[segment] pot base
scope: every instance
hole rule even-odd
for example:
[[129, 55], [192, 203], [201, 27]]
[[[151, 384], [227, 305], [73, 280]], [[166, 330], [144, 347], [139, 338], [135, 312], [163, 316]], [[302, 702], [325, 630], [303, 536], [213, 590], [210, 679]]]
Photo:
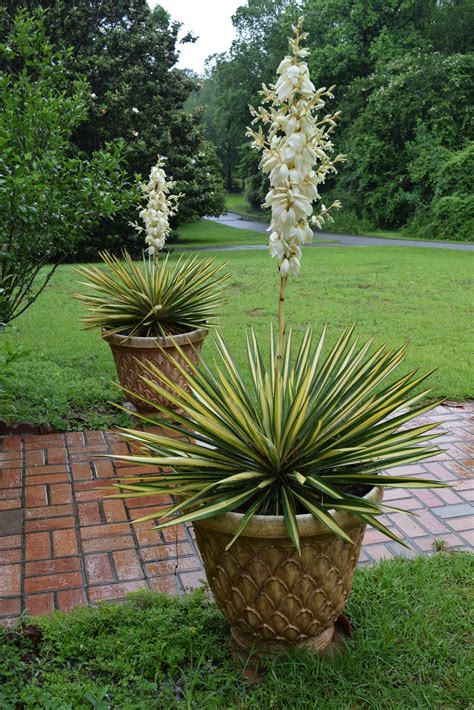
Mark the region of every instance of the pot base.
[[[311, 514], [297, 515], [301, 551], [296, 550], [288, 534], [283, 516], [253, 516], [235, 542], [228, 547], [244, 514], [231, 512], [193, 522], [196, 541], [202, 556], [208, 582], [218, 605], [229, 623], [234, 643], [248, 654], [254, 649], [262, 653], [274, 653], [294, 647], [307, 647], [319, 653], [329, 646], [334, 636], [334, 625], [343, 612], [345, 603], [350, 591], [366, 526], [365, 521], [346, 511], [333, 511], [334, 518], [351, 539], [350, 543], [330, 532], [324, 524], [315, 520]], [[382, 490], [376, 486], [364, 499], [382, 501]]]
[[[198, 365], [200, 353], [204, 339], [209, 332], [204, 327], [192, 331], [172, 336], [160, 337], [139, 337], [110, 334], [103, 330], [102, 337], [110, 344], [121, 386], [126, 392], [132, 405], [140, 412], [146, 414], [153, 410], [153, 402], [164, 404], [171, 409], [175, 409], [174, 404], [163, 395], [156, 392], [145, 380], [154, 381], [164, 389], [170, 391], [170, 387], [158, 377], [143, 369], [143, 365], [150, 363], [169, 378], [184, 388], [188, 387], [185, 380], [173, 362], [177, 361], [184, 369], [190, 371], [190, 366], [182, 356], [180, 349], [194, 365]], [[149, 406], [146, 401], [151, 402]]]
[[[287, 642], [269, 641], [255, 641], [255, 637], [244, 633], [238, 626], [230, 627], [231, 639], [231, 647], [234, 653], [241, 653], [245, 652], [255, 654], [258, 656], [270, 655], [276, 655], [287, 652], [289, 647]], [[332, 642], [335, 635], [335, 626], [334, 624], [316, 636], [310, 637], [306, 639], [294, 642], [291, 647], [294, 648], [306, 648], [317, 653], [323, 652]]]
[[[240, 670], [243, 678], [249, 682], [255, 685], [265, 680], [266, 672], [266, 668], [265, 659], [276, 653], [284, 653], [289, 648], [281, 646], [277, 649], [266, 650], [253, 648], [242, 648], [232, 637], [228, 639], [232, 658]], [[305, 648], [316, 653], [322, 657], [332, 658], [338, 654], [343, 652], [345, 647], [344, 640], [349, 635], [337, 621], [333, 629], [329, 629], [317, 638], [318, 643], [312, 646], [309, 639], [307, 644], [296, 644], [296, 648]]]

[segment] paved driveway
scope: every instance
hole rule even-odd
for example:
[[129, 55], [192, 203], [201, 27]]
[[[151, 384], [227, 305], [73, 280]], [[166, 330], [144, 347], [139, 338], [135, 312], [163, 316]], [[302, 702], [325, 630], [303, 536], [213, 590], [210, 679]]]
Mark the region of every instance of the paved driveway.
[[[456, 250], [463, 251], [474, 251], [474, 245], [462, 243], [449, 243], [441, 241], [431, 241], [382, 238], [366, 236], [342, 235], [333, 233], [316, 231], [314, 241], [306, 246], [310, 247], [353, 246], [398, 246]], [[204, 218], [230, 227], [261, 232], [266, 232], [268, 227], [266, 223], [250, 221], [242, 218], [237, 214], [231, 212], [227, 212], [217, 217]], [[232, 246], [204, 247], [188, 250], [193, 251], [225, 250], [234, 251], [267, 249], [267, 244]], [[331, 240], [331, 243], [319, 241], [318, 239]]]

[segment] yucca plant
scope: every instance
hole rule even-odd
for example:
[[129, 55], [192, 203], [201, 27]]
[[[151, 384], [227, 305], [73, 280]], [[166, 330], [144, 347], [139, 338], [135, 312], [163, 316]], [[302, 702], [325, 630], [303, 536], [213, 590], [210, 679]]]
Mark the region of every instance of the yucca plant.
[[79, 274], [87, 280], [80, 283], [87, 291], [75, 296], [87, 305], [88, 311], [82, 318], [87, 328], [101, 328], [109, 334], [117, 334], [140, 337], [153, 337], [173, 335], [212, 325], [223, 300], [223, 286], [227, 277], [222, 265], [216, 265], [213, 259], [201, 259], [195, 256], [182, 256], [174, 262], [167, 256], [159, 261], [144, 255], [142, 261], [134, 262], [128, 253], [124, 252], [121, 259], [103, 251], [100, 255], [107, 269], [100, 268], [96, 266], [78, 267]]
[[383, 345], [371, 353], [372, 339], [362, 345], [352, 338], [353, 326], [345, 331], [324, 358], [322, 353], [326, 327], [314, 347], [312, 328], [308, 328], [293, 358], [291, 332], [284, 345], [281, 368], [275, 368], [276, 344], [272, 334], [269, 361], [267, 366], [253, 332], [247, 339], [247, 355], [252, 384], [247, 384], [221, 336], [215, 337], [220, 359], [213, 372], [204, 365], [199, 371], [190, 360], [179, 370], [191, 390], [183, 388], [150, 365], [142, 375], [151, 389], [166, 396], [183, 414], [174, 413], [175, 423], [168, 421], [172, 409], [156, 403], [154, 420], [186, 438], [181, 439], [144, 431], [123, 430], [125, 439], [141, 448], [139, 454], [126, 457], [132, 463], [158, 466], [156, 474], [118, 481], [122, 497], [139, 497], [165, 493], [177, 495], [180, 502], [138, 520], [159, 520], [159, 529], [232, 511], [245, 512], [230, 544], [239, 536], [253, 515], [283, 515], [290, 538], [299, 549], [297, 513], [309, 513], [334, 533], [350, 542], [350, 538], [334, 519], [330, 511], [348, 510], [399, 543], [398, 538], [376, 518], [382, 511], [398, 509], [365, 500], [364, 495], [374, 486], [419, 488], [444, 485], [432, 481], [383, 474], [381, 470], [435, 456], [439, 451], [426, 443], [438, 434], [429, 433], [434, 424], [405, 427], [411, 419], [429, 410], [433, 405], [414, 406], [431, 390], [414, 392], [428, 375], [417, 377], [414, 371], [383, 383], [402, 364], [406, 348], [390, 349]]
[[278, 334], [271, 337], [269, 359], [265, 360], [253, 332], [247, 338], [248, 381], [240, 371], [223, 338], [216, 336], [218, 360], [212, 369], [202, 363], [201, 368], [179, 347], [181, 362], [174, 361], [182, 382], [149, 363], [140, 368], [140, 376], [155, 405], [144, 396], [145, 406], [154, 407], [154, 417], [140, 417], [171, 430], [173, 436], [143, 431], [124, 430], [124, 437], [138, 449], [136, 455], [115, 457], [135, 464], [156, 465], [156, 473], [118, 481], [119, 497], [139, 497], [160, 494], [174, 494], [175, 503], [140, 520], [156, 520], [158, 529], [193, 521], [208, 580], [215, 598], [228, 621], [235, 648], [272, 651], [296, 645], [322, 650], [333, 638], [335, 624], [350, 591], [366, 524], [401, 542], [378, 518], [381, 512], [398, 510], [382, 503], [383, 486], [415, 488], [444, 485], [433, 481], [385, 474], [385, 470], [435, 455], [438, 451], [429, 445], [433, 424], [406, 426], [415, 417], [431, 408], [420, 403], [430, 390], [418, 390], [425, 377], [412, 372], [397, 377], [395, 372], [403, 360], [406, 348], [372, 347], [372, 341], [361, 344], [353, 338], [353, 327], [346, 329], [326, 355], [322, 355], [326, 330], [315, 340], [310, 326], [295, 350], [292, 333], [286, 333], [285, 296], [289, 278], [297, 275], [301, 268], [302, 246], [312, 238], [311, 224], [320, 228], [338, 202], [313, 214], [313, 203], [320, 199], [318, 187], [343, 159], [343, 155], [330, 159], [333, 151], [332, 135], [339, 113], [318, 115], [332, 95], [332, 88], [316, 90], [310, 79], [301, 17], [290, 41], [291, 53], [279, 64], [277, 82], [261, 89], [266, 106], [252, 112], [259, 129], [250, 131], [254, 147], [262, 151], [261, 170], [269, 175], [270, 188], [264, 204], [272, 209], [269, 250], [279, 269]]

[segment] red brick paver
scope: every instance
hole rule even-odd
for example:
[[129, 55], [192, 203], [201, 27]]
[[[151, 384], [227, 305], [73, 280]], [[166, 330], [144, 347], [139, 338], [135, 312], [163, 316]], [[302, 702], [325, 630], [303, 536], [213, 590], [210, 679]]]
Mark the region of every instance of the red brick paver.
[[[54, 609], [68, 610], [82, 604], [92, 604], [100, 600], [121, 600], [128, 592], [144, 588], [175, 594], [199, 586], [205, 578], [191, 529], [185, 526], [156, 533], [151, 521], [130, 527], [130, 521], [170, 502], [165, 495], [148, 499], [105, 499], [102, 488], [118, 477], [144, 471], [121, 463], [98, 458], [98, 454], [127, 453], [127, 448], [115, 432], [92, 431], [39, 436], [13, 436], [0, 439], [0, 622], [9, 623], [25, 611], [33, 615], [46, 613]], [[409, 551], [372, 529], [367, 529], [360, 564], [365, 565], [402, 554], [409, 556], [432, 552], [434, 542], [448, 549], [473, 550], [474, 520], [472, 505], [474, 497], [473, 444], [474, 406], [473, 402], [457, 407], [441, 406], [420, 419], [420, 423], [436, 421], [446, 434], [438, 443], [446, 450], [428, 462], [394, 469], [396, 473], [445, 481], [452, 485], [450, 489], [408, 491], [395, 489], [386, 491], [385, 500], [395, 507], [416, 513], [416, 517], [394, 512], [381, 517], [384, 523], [410, 544]]]

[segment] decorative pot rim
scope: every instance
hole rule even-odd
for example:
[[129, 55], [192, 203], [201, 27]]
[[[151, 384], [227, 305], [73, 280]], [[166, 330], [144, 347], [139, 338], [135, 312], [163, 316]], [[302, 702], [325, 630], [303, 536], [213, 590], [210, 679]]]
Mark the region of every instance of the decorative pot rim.
[[142, 337], [108, 333], [106, 329], [102, 329], [102, 336], [110, 345], [131, 347], [132, 348], [146, 348], [167, 347], [177, 345], [181, 346], [201, 340], [210, 333], [207, 328], [198, 328], [187, 332], [166, 336], [160, 336]]
[[[270, 538], [289, 538], [284, 516], [260, 515], [253, 515], [239, 536], [245, 537]], [[193, 522], [194, 525], [233, 535], [244, 515], [243, 513], [229, 512], [216, 516]], [[309, 514], [300, 514], [296, 516], [300, 538], [318, 535], [335, 535], [329, 528]], [[353, 528], [360, 520], [354, 513], [333, 509], [329, 511], [338, 524], [345, 529]], [[383, 497], [383, 486], [374, 486], [363, 498], [368, 501], [381, 502]]]

